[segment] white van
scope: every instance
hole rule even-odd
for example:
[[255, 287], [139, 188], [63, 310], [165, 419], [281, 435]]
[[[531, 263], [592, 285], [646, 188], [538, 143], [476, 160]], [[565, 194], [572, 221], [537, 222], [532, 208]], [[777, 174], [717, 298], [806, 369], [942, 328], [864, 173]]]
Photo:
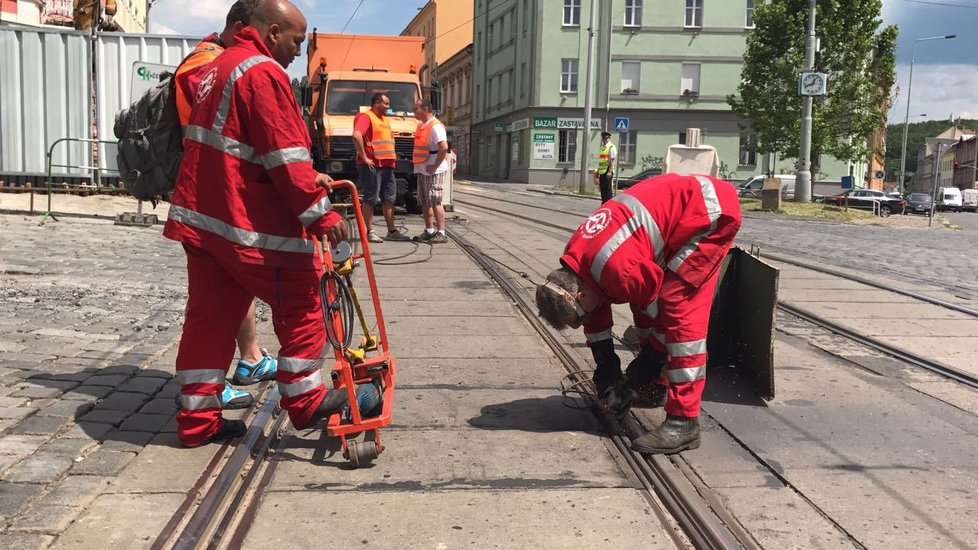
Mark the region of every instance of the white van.
[[[756, 175], [743, 182], [738, 188], [738, 194], [741, 197], [756, 198], [761, 198], [761, 190], [766, 175]], [[782, 193], [783, 198], [788, 199], [794, 199], [795, 191], [796, 175], [776, 174], [773, 177], [781, 181]]]
[[974, 212], [978, 212], [978, 189], [964, 189], [962, 192], [962, 210]]
[[961, 211], [962, 207], [962, 193], [957, 187], [947, 187], [945, 188], [939, 188], [937, 199], [937, 209], [943, 211], [951, 210], [957, 212]]

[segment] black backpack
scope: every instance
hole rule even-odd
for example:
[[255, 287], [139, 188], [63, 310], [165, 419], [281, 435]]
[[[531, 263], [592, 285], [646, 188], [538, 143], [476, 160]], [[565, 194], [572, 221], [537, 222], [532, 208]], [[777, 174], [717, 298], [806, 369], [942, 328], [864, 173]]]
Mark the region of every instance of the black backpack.
[[[172, 73], [163, 72], [159, 84], [149, 90], [132, 106], [119, 112], [116, 116], [114, 127], [115, 136], [119, 139], [117, 157], [117, 162], [121, 177], [128, 192], [137, 199], [151, 201], [155, 206], [158, 199], [172, 191], [178, 174], [183, 152], [182, 139], [182, 130], [176, 103], [176, 85]], [[194, 54], [210, 48], [202, 47], [191, 52], [181, 63]]]

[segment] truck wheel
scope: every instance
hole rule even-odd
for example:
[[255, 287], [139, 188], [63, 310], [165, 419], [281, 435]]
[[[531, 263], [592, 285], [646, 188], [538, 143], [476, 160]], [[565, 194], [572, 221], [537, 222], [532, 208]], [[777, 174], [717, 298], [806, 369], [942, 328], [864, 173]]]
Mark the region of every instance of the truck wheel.
[[404, 197], [406, 211], [410, 214], [421, 214], [421, 209], [420, 204], [416, 196], [410, 193], [409, 193]]

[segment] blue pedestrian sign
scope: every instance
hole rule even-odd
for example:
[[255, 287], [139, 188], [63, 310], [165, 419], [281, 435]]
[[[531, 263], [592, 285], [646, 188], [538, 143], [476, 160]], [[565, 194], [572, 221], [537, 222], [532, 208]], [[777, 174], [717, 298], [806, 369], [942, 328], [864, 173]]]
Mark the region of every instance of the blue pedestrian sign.
[[616, 117], [614, 125], [616, 131], [620, 133], [627, 133], [629, 126], [629, 117]]

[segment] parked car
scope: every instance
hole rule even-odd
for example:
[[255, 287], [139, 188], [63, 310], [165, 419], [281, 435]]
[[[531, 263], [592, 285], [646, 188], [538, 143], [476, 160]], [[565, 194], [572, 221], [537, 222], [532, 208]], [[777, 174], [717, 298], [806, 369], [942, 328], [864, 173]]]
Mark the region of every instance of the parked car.
[[894, 213], [903, 213], [905, 206], [905, 201], [901, 198], [892, 197], [882, 191], [869, 189], [858, 189], [847, 191], [839, 195], [826, 196], [822, 202], [830, 205], [843, 206], [850, 208], [869, 210], [883, 217], [887, 217]]
[[[762, 175], [756, 175], [745, 181], [737, 187], [739, 196], [749, 198], [761, 198], [761, 189], [766, 176]], [[773, 177], [781, 181], [783, 199], [794, 199], [796, 176], [794, 175], [776, 174]]]
[[619, 178], [617, 181], [617, 189], [626, 189], [640, 182], [655, 176], [662, 175], [662, 168], [654, 167], [643, 171], [633, 176], [625, 178]]
[[908, 213], [924, 214], [930, 217], [933, 205], [933, 200], [931, 196], [925, 193], [911, 193], [908, 198], [907, 205], [905, 213], [910, 214]]
[[978, 189], [964, 189], [962, 192], [962, 210], [967, 211], [978, 212]]
[[950, 210], [956, 212], [960, 212], [963, 205], [961, 190], [955, 187], [947, 187], [938, 189], [937, 202], [937, 209], [943, 211]]

